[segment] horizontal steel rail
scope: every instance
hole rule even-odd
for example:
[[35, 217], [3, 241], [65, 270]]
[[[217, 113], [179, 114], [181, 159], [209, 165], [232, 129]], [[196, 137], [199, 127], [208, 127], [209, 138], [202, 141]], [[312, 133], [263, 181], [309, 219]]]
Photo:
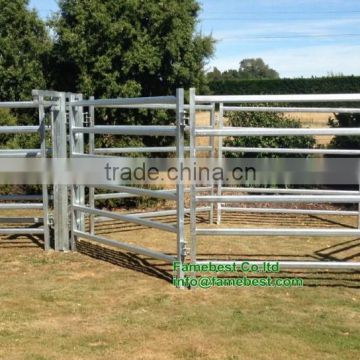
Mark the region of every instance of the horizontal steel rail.
[[90, 214], [97, 215], [105, 217], [108, 217], [112, 219], [124, 221], [131, 222], [136, 224], [158, 229], [174, 233], [177, 231], [175, 226], [156, 222], [149, 220], [144, 219], [137, 217], [134, 215], [131, 216], [102, 210], [76, 205], [74, 203], [73, 208], [74, 210]]
[[[140, 196], [137, 192], [137, 194], [131, 194], [122, 192], [120, 193], [116, 193], [96, 194], [94, 196], [94, 200], [115, 199], [127, 198], [143, 196], [142, 193]], [[163, 193], [168, 194], [176, 194], [176, 189], [168, 189], [164, 190], [149, 190]], [[195, 191], [199, 192], [203, 192], [210, 191], [212, 187], [205, 187], [203, 188], [199, 188]], [[184, 192], [186, 193], [190, 192], [190, 189], [185, 189]]]
[[123, 242], [112, 240], [96, 235], [91, 235], [91, 234], [76, 230], [74, 230], [74, 235], [78, 236], [78, 237], [87, 239], [105, 245], [120, 248], [120, 249], [151, 257], [156, 259], [163, 260], [170, 263], [172, 263], [177, 259], [173, 256], [169, 255], [158, 252], [153, 250]]
[[5, 204], [0, 204], [0, 208], [1, 210], [14, 209], [43, 209], [43, 204], [41, 203], [3, 203]]
[[222, 206], [220, 211], [227, 212], [232, 212], [255, 213], [275, 213], [292, 214], [315, 215], [329, 215], [350, 216], [358, 216], [358, 211], [333, 210], [327, 210], [305, 209], [300, 209], [278, 208], [264, 208], [242, 207], [230, 207]]
[[[350, 269], [360, 269], [360, 262], [350, 262], [328, 261], [295, 261], [273, 260], [266, 260], [268, 262], [271, 264], [279, 264], [280, 269], [284, 270], [285, 269], [337, 269], [341, 270]], [[236, 263], [236, 265], [244, 264], [245, 261], [251, 265], [258, 265], [262, 266], [265, 261], [243, 260], [242, 261], [234, 260], [220, 261], [222, 260], [203, 260], [199, 261], [196, 261], [195, 264], [200, 265], [207, 264], [210, 262], [216, 265], [221, 264], [231, 264]]]
[[101, 99], [88, 100], [74, 101], [68, 103], [69, 106], [83, 106], [104, 107], [110, 107], [120, 105], [126, 105], [130, 106], [137, 105], [143, 105], [148, 104], [152, 105], [159, 104], [175, 104], [176, 97], [172, 96], [161, 96], [157, 97], [150, 97], [128, 98]]
[[0, 195], [0, 201], [29, 201], [42, 200], [42, 195], [34, 195], [28, 194], [30, 195], [24, 194], [10, 194], [6, 195]]
[[254, 153], [277, 153], [282, 154], [280, 153], [287, 154], [318, 154], [341, 155], [360, 155], [360, 150], [352, 149], [347, 150], [347, 149], [315, 149], [295, 148], [291, 149], [287, 148], [266, 148], [244, 147], [232, 147], [224, 146], [222, 149], [223, 152], [234, 152], [239, 153], [243, 152]]
[[318, 195], [322, 194], [333, 195], [359, 195], [359, 191], [336, 190], [316, 189], [302, 189], [280, 188], [264, 188], [236, 187], [223, 187], [222, 190], [224, 192], [237, 192], [258, 193], [262, 193], [295, 194], [309, 194]]
[[39, 224], [43, 223], [44, 219], [41, 217], [25, 217], [27, 216], [21, 217], [14, 217], [11, 216], [7, 217], [0, 217], [0, 223], [39, 223]]
[[305, 236], [320, 237], [324, 236], [339, 237], [355, 237], [360, 235], [360, 229], [320, 229], [314, 228], [312, 229], [306, 228], [242, 228], [228, 228], [224, 229], [196, 229], [196, 235], [219, 236], [232, 236], [234, 235], [249, 236]]
[[0, 158], [13, 158], [11, 157], [17, 158], [36, 157], [43, 157], [41, 149], [26, 149], [22, 150], [20, 149], [15, 149], [17, 150], [10, 151], [4, 150], [0, 150]]
[[289, 95], [225, 95], [195, 96], [195, 103], [212, 103], [216, 102], [221, 103], [280, 103], [287, 102], [285, 103], [320, 102], [355, 102], [360, 101], [360, 94], [304, 94], [294, 95]]
[[[30, 101], [16, 101], [14, 102], [0, 102], [0, 108], [16, 109], [23, 108], [38, 108], [40, 104], [38, 102]], [[45, 107], [49, 107], [57, 103], [53, 102], [49, 102], [46, 101], [41, 103], [41, 105]]]
[[326, 136], [332, 135], [336, 136], [349, 136], [360, 135], [360, 128], [267, 128], [228, 127], [224, 127], [220, 129], [211, 129], [199, 128], [195, 129], [195, 135], [198, 136], [231, 136], [229, 137], [238, 136], [305, 136], [309, 135]]
[[107, 190], [122, 191], [122, 192], [136, 195], [141, 196], [147, 196], [156, 198], [160, 198], [170, 200], [176, 200], [176, 196], [174, 194], [173, 190], [154, 190], [139, 188], [125, 186], [101, 185], [97, 185], [94, 187], [99, 188], [101, 188]]
[[30, 234], [44, 234], [44, 229], [42, 228], [0, 228], [0, 235], [4, 235], [23, 234], [23, 235]]
[[251, 107], [245, 106], [241, 107], [237, 106], [224, 106], [223, 109], [224, 111], [245, 112], [276, 112], [307, 113], [360, 113], [360, 108], [349, 108], [319, 107], [265, 107], [261, 106], [257, 107]]
[[41, 131], [42, 130], [38, 127], [40, 126], [1, 126], [0, 129], [0, 134], [7, 134], [26, 133], [36, 133]]
[[315, 203], [313, 202], [322, 203], [356, 203], [360, 202], [360, 195], [293, 195], [250, 195], [228, 196], [209, 196], [206, 195], [202, 196], [196, 196], [196, 202], [216, 202], [214, 203], [222, 202], [283, 202], [306, 203]]
[[122, 125], [117, 125], [109, 126], [99, 125], [92, 127], [73, 127], [72, 130], [73, 133], [101, 134], [125, 135], [146, 136], [176, 136], [176, 126], [163, 126], [159, 125], [145, 126], [140, 126], [132, 125], [128, 126]]
[[[101, 106], [105, 108], [134, 109], [138, 109], [159, 110], [173, 110], [177, 109], [175, 104], [170, 104], [160, 103], [158, 104], [139, 104], [117, 105], [109, 105]], [[196, 110], [201, 111], [210, 111], [212, 110], [212, 106], [210, 105], [196, 105]], [[184, 105], [184, 109], [187, 110], [189, 109], [189, 105]]]
[[[126, 214], [129, 216], [136, 216], [140, 218], [148, 218], [163, 217], [175, 215], [177, 214], [177, 210], [160, 210], [162, 211], [146, 212], [140, 213]], [[211, 207], [198, 207], [195, 212], [203, 212], [210, 211]], [[94, 220], [97, 221], [110, 221], [113, 220], [105, 217], [98, 217]], [[184, 214], [190, 213], [190, 209], [184, 209]]]
[[[137, 147], [115, 148], [95, 148], [94, 151], [95, 154], [108, 154], [133, 153], [152, 153], [159, 152], [157, 153], [164, 152], [173, 152], [177, 151], [175, 146], [171, 146], [169, 147]], [[213, 147], [209, 146], [198, 146], [196, 151], [211, 151]], [[184, 151], [190, 151], [190, 147], [185, 147]]]

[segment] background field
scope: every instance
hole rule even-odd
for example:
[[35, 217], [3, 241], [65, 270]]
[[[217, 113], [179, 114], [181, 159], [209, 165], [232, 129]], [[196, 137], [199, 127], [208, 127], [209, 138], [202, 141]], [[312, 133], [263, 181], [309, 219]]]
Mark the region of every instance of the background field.
[[[248, 358], [267, 359], [360, 359], [360, 273], [343, 271], [290, 271], [276, 276], [285, 277], [304, 277], [305, 288], [282, 288], [272, 289], [250, 288], [224, 288], [181, 290], [174, 288], [171, 283], [172, 272], [168, 265], [139, 256], [103, 247], [84, 241], [78, 243], [79, 253], [45, 253], [39, 246], [41, 239], [10, 235], [0, 240], [0, 358], [9, 360], [76, 359], [221, 359], [231, 360]], [[278, 237], [256, 238], [204, 238], [199, 238], [199, 258], [259, 258], [312, 259], [360, 261], [360, 240], [352, 238], [284, 238]], [[97, 234], [175, 253], [175, 235], [117, 221], [98, 223], [96, 228]], [[355, 218], [346, 220], [334, 217], [330, 219], [305, 216], [257, 216], [252, 214], [236, 215], [226, 214], [226, 226], [259, 226], [275, 225], [338, 227], [355, 226]], [[201, 226], [205, 226], [206, 214], [197, 218]], [[174, 218], [166, 217], [163, 222], [173, 222]]]

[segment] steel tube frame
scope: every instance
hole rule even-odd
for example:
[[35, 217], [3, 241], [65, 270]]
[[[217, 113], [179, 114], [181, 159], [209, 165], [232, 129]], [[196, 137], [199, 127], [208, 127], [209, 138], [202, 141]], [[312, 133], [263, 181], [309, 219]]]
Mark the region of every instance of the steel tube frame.
[[[31, 235], [40, 234], [44, 236], [44, 249], [48, 251], [50, 242], [49, 235], [48, 206], [49, 199], [47, 186], [44, 179], [42, 181], [42, 195], [14, 194], [0, 195], [0, 201], [10, 201], [13, 203], [0, 203], [0, 210], [31, 209], [43, 209], [43, 217], [6, 216], [0, 217], [0, 222], [4, 224], [8, 223], [17, 224], [36, 224], [41, 226], [40, 228], [16, 227], [0, 229], [0, 234], [5, 235], [19, 234], [20, 235]], [[15, 157], [19, 158], [36, 157], [46, 158], [47, 153], [46, 142], [46, 132], [48, 128], [45, 121], [45, 108], [55, 105], [55, 102], [44, 101], [42, 94], [33, 94], [33, 101], [5, 102], [0, 102], [0, 108], [15, 109], [28, 109], [32, 108], [38, 110], [38, 125], [16, 126], [0, 126], [0, 134], [31, 134], [38, 133], [40, 137], [40, 148], [34, 149], [0, 149], [0, 158], [11, 158]], [[17, 201], [43, 201], [41, 202], [25, 202], [17, 203]]]
[[[270, 236], [360, 236], [360, 204], [359, 191], [348, 191], [300, 189], [227, 188], [218, 183], [218, 189], [217, 196], [196, 196], [195, 184], [192, 188], [191, 201], [191, 214], [191, 262], [195, 264], [206, 263], [196, 259], [196, 235], [219, 235], [224, 236], [228, 235], [253, 236], [257, 235]], [[222, 159], [224, 153], [232, 152], [316, 154], [321, 155], [327, 154], [338, 155], [360, 155], [360, 150], [352, 149], [347, 150], [327, 149], [291, 149], [269, 148], [223, 147], [223, 136], [294, 136], [317, 135], [337, 135], [341, 136], [360, 135], [360, 129], [290, 129], [242, 128], [224, 127], [223, 121], [224, 111], [273, 112], [329, 112], [360, 113], [360, 108], [322, 107], [264, 106], [228, 106], [223, 104], [250, 103], [270, 103], [339, 102], [360, 101], [360, 94], [300, 95], [269, 95], [241, 96], [196, 96], [194, 89], [190, 93], [190, 110], [194, 114], [190, 123], [190, 140], [195, 144], [197, 136], [219, 137], [218, 162]], [[221, 211], [298, 214], [358, 216], [358, 229], [278, 229], [274, 228], [252, 229], [245, 228], [235, 229], [197, 229], [196, 224], [195, 210], [198, 203], [204, 201], [218, 204], [217, 223], [221, 222]], [[300, 209], [253, 208], [223, 206], [222, 202], [306, 202], [359, 203], [359, 211]], [[195, 107], [199, 104], [207, 104], [214, 105], [219, 104], [218, 129], [196, 128], [195, 119]], [[360, 263], [336, 262], [316, 262], [280, 261], [282, 268], [334, 268], [345, 269], [360, 268]], [[223, 196], [223, 192], [238, 192], [280, 194], [299, 194], [297, 195], [279, 195]], [[195, 146], [191, 154], [193, 162], [197, 161]], [[221, 263], [231, 263], [234, 261], [217, 261]], [[262, 263], [260, 260], [251, 263]]]
[[[83, 237], [87, 239], [107, 245], [114, 246], [130, 251], [171, 262], [177, 259], [181, 262], [185, 261], [186, 250], [184, 232], [184, 216], [185, 212], [184, 203], [184, 183], [180, 179], [176, 186], [176, 190], [155, 190], [117, 185], [96, 185], [89, 187], [89, 206], [80, 205], [75, 192], [76, 187], [72, 186], [72, 239]], [[70, 117], [71, 156], [76, 157], [104, 157], [103, 154], [120, 154], [128, 152], [176, 152], [178, 167], [184, 160], [184, 133], [186, 129], [184, 118], [184, 89], [178, 89], [175, 97], [160, 97], [156, 98], [83, 100], [71, 98], [68, 105], [72, 109], [85, 106], [89, 108], [90, 127], [85, 127], [79, 122], [71, 121], [75, 116]], [[137, 246], [100, 237], [95, 234], [95, 224], [97, 220], [96, 215], [102, 218], [110, 218], [159, 229], [177, 234], [177, 256], [171, 256]], [[96, 107], [130, 108], [167, 109], [176, 110], [176, 126], [126, 126], [122, 125], [110, 126], [96, 126], [94, 111]], [[160, 214], [168, 214], [161, 211], [145, 214], [121, 214], [95, 209], [95, 201], [105, 198], [120, 198], [146, 196], [176, 201], [177, 206], [175, 211], [170, 214], [176, 215], [176, 225], [170, 225], [146, 219], [148, 217], [156, 217]], [[146, 136], [174, 136], [177, 144], [171, 147], [144, 148], [96, 149], [95, 144], [95, 134], [104, 134]], [[86, 232], [77, 225], [78, 213], [90, 215], [90, 233]], [[76, 147], [76, 137], [80, 134], [89, 134], [89, 154], [84, 154], [84, 146]], [[119, 192], [114, 194], [95, 194], [96, 188]], [[214, 107], [205, 105], [197, 107], [202, 109]], [[179, 271], [178, 276], [183, 277], [183, 273]], [[206, 151], [213, 150], [207, 146]]]

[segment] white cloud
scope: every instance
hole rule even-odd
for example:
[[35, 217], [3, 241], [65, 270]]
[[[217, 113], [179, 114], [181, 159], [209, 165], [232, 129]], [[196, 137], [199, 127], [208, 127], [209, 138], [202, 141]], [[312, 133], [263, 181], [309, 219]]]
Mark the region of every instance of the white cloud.
[[279, 49], [268, 51], [242, 51], [241, 59], [231, 56], [211, 59], [208, 68], [215, 66], [221, 70], [233, 69], [237, 69], [239, 65], [239, 61], [243, 58], [249, 58], [260, 57], [273, 68], [277, 70], [282, 77], [294, 77], [303, 76], [305, 77], [326, 75], [328, 72], [341, 73], [348, 75], [355, 74], [360, 75], [360, 45], [326, 45], [322, 46], [307, 46], [295, 48]]

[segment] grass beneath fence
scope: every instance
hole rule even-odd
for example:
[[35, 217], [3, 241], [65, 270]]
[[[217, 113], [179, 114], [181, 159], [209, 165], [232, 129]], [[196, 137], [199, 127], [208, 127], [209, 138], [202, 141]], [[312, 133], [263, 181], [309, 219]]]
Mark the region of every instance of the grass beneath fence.
[[[80, 252], [62, 254], [51, 252], [45, 254], [34, 239], [11, 236], [0, 240], [0, 358], [8, 360], [77, 359], [253, 359], [360, 359], [360, 274], [346, 271], [291, 271], [276, 276], [304, 277], [304, 288], [276, 289], [254, 288], [215, 288], [207, 290], [178, 290], [171, 285], [171, 270], [165, 264], [82, 241], [78, 243]], [[199, 238], [199, 257], [204, 258], [275, 258], [316, 260], [314, 259], [359, 261], [360, 239], [254, 237], [242, 238]], [[114, 221], [97, 225], [97, 233], [109, 237], [174, 252], [174, 235]], [[226, 225], [266, 226], [270, 224], [314, 227], [353, 226], [354, 222], [345, 222], [340, 218], [329, 219], [304, 216], [291, 217], [227, 214]], [[174, 219], [164, 218], [164, 223]]]

